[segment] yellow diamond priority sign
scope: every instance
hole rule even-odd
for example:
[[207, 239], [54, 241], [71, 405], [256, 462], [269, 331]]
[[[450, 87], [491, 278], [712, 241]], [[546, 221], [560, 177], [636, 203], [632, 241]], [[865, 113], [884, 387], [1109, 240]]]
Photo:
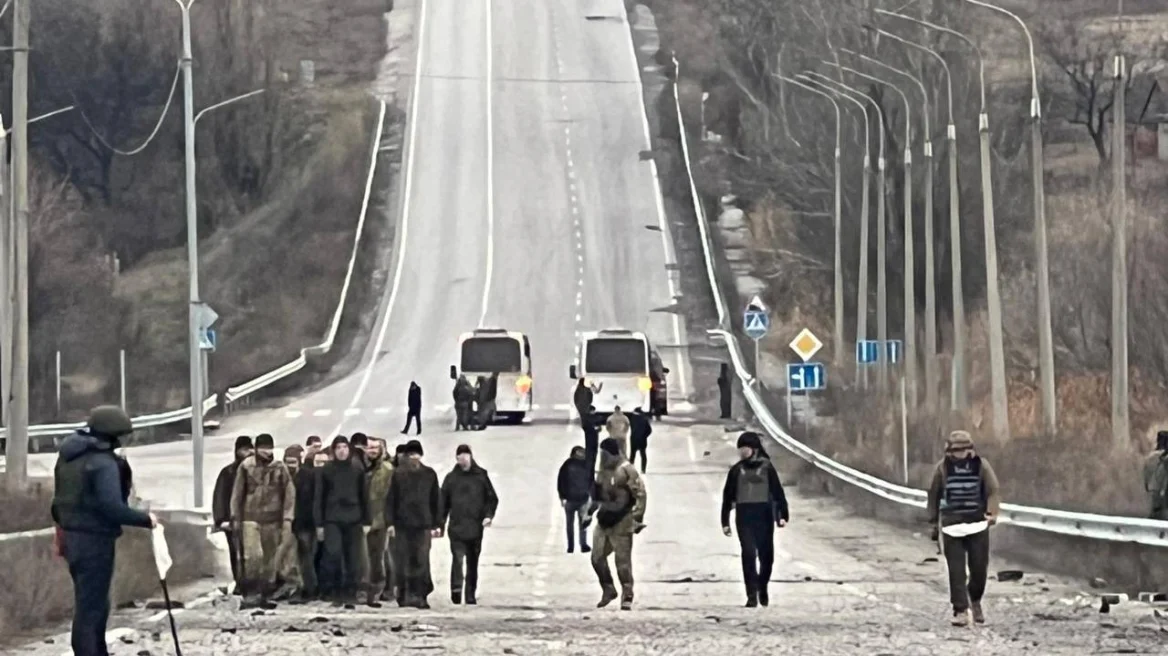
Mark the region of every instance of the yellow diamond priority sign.
[[792, 350], [805, 362], [809, 360], [823, 347], [823, 343], [808, 329], [804, 328], [789, 345]]

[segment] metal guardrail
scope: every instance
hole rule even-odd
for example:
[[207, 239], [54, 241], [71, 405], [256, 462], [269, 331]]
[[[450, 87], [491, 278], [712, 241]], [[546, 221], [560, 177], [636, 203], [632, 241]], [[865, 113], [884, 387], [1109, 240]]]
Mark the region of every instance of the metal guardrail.
[[[386, 103], [380, 100], [378, 119], [375, 127], [370, 166], [361, 210], [355, 234], [354, 245], [338, 303], [325, 338], [320, 344], [302, 349], [297, 358], [273, 370], [235, 387], [228, 388], [225, 397], [226, 403], [233, 403], [306, 367], [308, 354], [325, 354], [333, 347], [350, 287], [359, 251], [376, 171], [377, 157], [387, 109]], [[165, 425], [191, 419], [192, 413], [190, 406], [175, 410], [131, 418], [135, 428], [141, 428]], [[34, 425], [29, 427], [29, 437], [43, 437], [67, 435], [85, 426], [84, 422]], [[204, 414], [217, 406], [217, 396], [212, 396], [203, 403]], [[0, 427], [0, 437], [6, 437], [7, 430]]]
[[[750, 374], [736, 337], [729, 330], [729, 319], [715, 271], [712, 240], [693, 174], [687, 135], [676, 82], [681, 78], [679, 61], [673, 57], [675, 83], [673, 89], [681, 146], [695, 212], [699, 225], [708, 281], [716, 303], [720, 328], [708, 332], [724, 339], [736, 373], [741, 382], [745, 398], [760, 423], [770, 436], [784, 448], [835, 478], [898, 504], [924, 509], [927, 501], [926, 491], [894, 484], [839, 463], [817, 452], [789, 435], [771, 412], [758, 390], [759, 381]], [[1159, 547], [1168, 547], [1168, 521], [1073, 512], [1004, 503], [998, 522], [1036, 530], [1091, 539], [1135, 543]]]

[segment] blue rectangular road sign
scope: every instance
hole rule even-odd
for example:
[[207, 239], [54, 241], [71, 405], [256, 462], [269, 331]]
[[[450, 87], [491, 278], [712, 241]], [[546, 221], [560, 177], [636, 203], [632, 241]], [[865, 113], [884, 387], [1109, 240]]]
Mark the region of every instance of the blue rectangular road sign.
[[893, 364], [897, 364], [901, 361], [902, 345], [902, 340], [887, 340], [885, 343], [885, 355], [889, 363]]
[[871, 364], [878, 361], [880, 352], [879, 343], [877, 340], [862, 340], [856, 342], [856, 360], [858, 364]]
[[826, 372], [823, 364], [815, 362], [787, 364], [788, 389], [792, 392], [802, 392], [822, 390], [826, 388]]
[[769, 329], [769, 316], [764, 310], [747, 309], [744, 314], [744, 329], [747, 335], [754, 340], [758, 340], [765, 336]]
[[200, 348], [209, 351], [215, 351], [217, 346], [217, 332], [213, 329], [208, 328], [201, 331], [199, 336]]

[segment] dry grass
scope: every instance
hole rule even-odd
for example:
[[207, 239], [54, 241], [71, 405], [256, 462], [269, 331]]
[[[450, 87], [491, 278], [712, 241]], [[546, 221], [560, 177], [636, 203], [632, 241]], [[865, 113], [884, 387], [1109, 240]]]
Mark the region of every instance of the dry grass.
[[[65, 562], [53, 553], [52, 536], [45, 536], [32, 539], [0, 543], [0, 562], [7, 563], [0, 571], [0, 624], [0, 636], [17, 638], [21, 632], [68, 618], [72, 612], [72, 586]], [[129, 529], [119, 542], [115, 575], [111, 596], [115, 605], [131, 601], [151, 598], [161, 593], [154, 565], [149, 532], [139, 529]], [[175, 586], [192, 581], [204, 575], [208, 546], [205, 528], [177, 525], [166, 527], [169, 548], [175, 564], [168, 576], [168, 584]]]

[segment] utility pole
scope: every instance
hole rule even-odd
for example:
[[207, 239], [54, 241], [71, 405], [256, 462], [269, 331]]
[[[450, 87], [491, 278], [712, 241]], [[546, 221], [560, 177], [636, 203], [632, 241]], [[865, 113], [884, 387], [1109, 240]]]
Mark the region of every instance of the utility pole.
[[12, 365], [11, 333], [13, 327], [11, 302], [12, 244], [11, 230], [14, 204], [12, 200], [12, 179], [11, 170], [8, 164], [8, 139], [9, 133], [3, 124], [3, 116], [0, 114], [0, 205], [0, 275], [0, 415], [5, 426], [10, 425], [9, 406]]
[[4, 392], [9, 398], [9, 417], [6, 447], [6, 480], [8, 491], [22, 491], [27, 485], [28, 432], [29, 416], [28, 341], [28, 146], [27, 131], [28, 61], [29, 27], [31, 15], [31, 0], [14, 0], [13, 47], [13, 200], [15, 208], [12, 218], [13, 226], [10, 233], [14, 255], [13, 269], [12, 334], [11, 389]]
[[175, 0], [181, 9], [182, 21], [182, 55], [181, 64], [184, 80], [185, 186], [189, 291], [188, 335], [189, 355], [189, 386], [192, 416], [191, 421], [193, 477], [193, 497], [195, 507], [203, 507], [204, 484], [203, 479], [204, 452], [202, 379], [203, 375], [199, 320], [202, 305], [199, 292], [198, 245], [195, 142], [195, 118], [193, 106], [192, 52], [190, 10], [193, 0]]
[[1125, 95], [1126, 73], [1125, 59], [1122, 53], [1116, 55], [1114, 62], [1115, 69], [1113, 117], [1113, 137], [1112, 160], [1113, 167], [1112, 216], [1112, 371], [1111, 379], [1112, 429], [1114, 444], [1119, 447], [1126, 446], [1130, 439], [1128, 361], [1128, 299], [1126, 253], [1126, 173], [1125, 169], [1126, 147], [1126, 100]]

